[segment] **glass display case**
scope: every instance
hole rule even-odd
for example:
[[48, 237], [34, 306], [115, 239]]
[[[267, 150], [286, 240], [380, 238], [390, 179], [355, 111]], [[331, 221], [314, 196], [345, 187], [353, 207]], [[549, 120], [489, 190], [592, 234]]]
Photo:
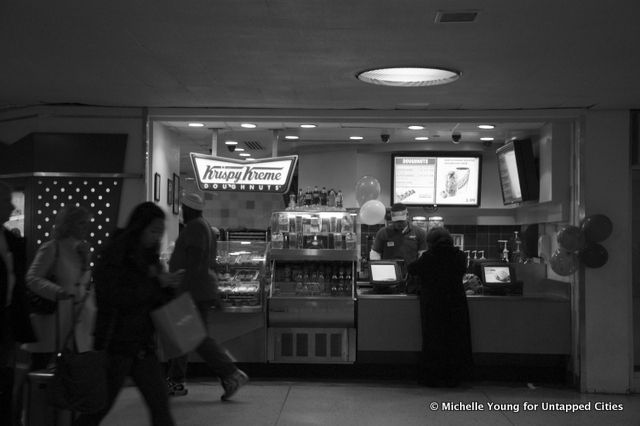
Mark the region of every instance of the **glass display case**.
[[353, 297], [358, 255], [357, 215], [346, 211], [296, 210], [273, 212], [271, 220], [271, 278], [270, 297], [312, 296], [319, 297]]
[[357, 214], [342, 210], [303, 209], [273, 212], [271, 220], [270, 279], [268, 306], [268, 358], [269, 362], [310, 363], [346, 363], [355, 361], [355, 287], [358, 258], [358, 237]]
[[228, 312], [255, 312], [262, 311], [266, 278], [266, 255], [268, 243], [263, 241], [219, 241], [217, 248], [217, 270], [219, 278], [219, 291], [221, 298], [222, 310]]

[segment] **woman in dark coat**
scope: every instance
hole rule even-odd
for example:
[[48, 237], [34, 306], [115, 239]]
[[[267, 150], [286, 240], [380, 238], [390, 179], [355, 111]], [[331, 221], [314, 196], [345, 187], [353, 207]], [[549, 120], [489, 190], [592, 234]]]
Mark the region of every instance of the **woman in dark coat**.
[[124, 384], [126, 376], [130, 376], [142, 394], [150, 414], [151, 423], [155, 426], [174, 426], [175, 422], [170, 412], [167, 392], [160, 363], [156, 355], [154, 326], [149, 313], [170, 299], [174, 288], [179, 286], [181, 275], [164, 273], [159, 260], [160, 242], [165, 229], [165, 214], [161, 208], [150, 202], [144, 202], [133, 210], [125, 229], [116, 235], [98, 259], [94, 271], [98, 311], [95, 328], [95, 349], [106, 349], [107, 356], [109, 404], [104, 410], [96, 413], [81, 415], [73, 425], [80, 426], [97, 426], [107, 414]]
[[450, 233], [444, 228], [438, 227], [430, 230], [427, 235], [428, 250], [416, 261], [408, 266], [408, 273], [418, 276], [420, 284], [420, 300], [422, 331], [422, 350], [420, 374], [420, 382], [428, 386], [456, 386], [470, 374], [472, 361], [471, 354], [471, 342], [468, 306], [462, 280], [466, 270], [466, 255], [454, 245]]

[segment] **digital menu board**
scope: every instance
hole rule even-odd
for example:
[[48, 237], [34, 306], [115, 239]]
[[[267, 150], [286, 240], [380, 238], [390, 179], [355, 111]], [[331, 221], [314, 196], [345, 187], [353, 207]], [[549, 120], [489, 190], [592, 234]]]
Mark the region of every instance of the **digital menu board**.
[[400, 202], [410, 206], [431, 206], [436, 205], [459, 206], [480, 206], [481, 153], [433, 152], [411, 152], [409, 153], [393, 153], [392, 158], [392, 203]]
[[533, 152], [533, 142], [529, 139], [523, 140], [514, 140], [509, 142], [497, 149], [496, 153], [498, 162], [498, 169], [504, 205], [521, 203], [527, 201], [537, 201], [539, 197], [539, 181], [535, 158]]

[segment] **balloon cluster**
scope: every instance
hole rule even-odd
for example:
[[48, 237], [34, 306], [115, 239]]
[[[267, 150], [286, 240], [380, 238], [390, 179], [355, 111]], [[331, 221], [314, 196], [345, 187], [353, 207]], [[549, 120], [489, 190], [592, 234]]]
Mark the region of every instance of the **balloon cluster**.
[[552, 270], [559, 275], [569, 275], [575, 272], [578, 268], [580, 262], [587, 267], [592, 268], [599, 268], [606, 264], [608, 260], [608, 252], [600, 243], [606, 239], [611, 235], [613, 228], [612, 221], [606, 216], [601, 214], [597, 214], [586, 217], [582, 222], [580, 228], [569, 224], [558, 231], [557, 236], [558, 248], [551, 257], [550, 262]]
[[386, 209], [383, 203], [378, 200], [380, 193], [380, 183], [375, 177], [367, 176], [363, 176], [356, 184], [355, 189], [356, 199], [360, 208], [359, 216], [362, 223], [368, 225], [373, 225], [382, 222], [386, 213]]

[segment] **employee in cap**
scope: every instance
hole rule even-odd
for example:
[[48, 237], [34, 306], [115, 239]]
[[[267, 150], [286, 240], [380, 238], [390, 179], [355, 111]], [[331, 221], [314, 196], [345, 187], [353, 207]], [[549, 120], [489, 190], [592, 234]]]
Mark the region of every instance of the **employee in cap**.
[[[175, 243], [175, 248], [169, 261], [169, 271], [185, 270], [184, 277], [180, 289], [189, 292], [193, 298], [206, 325], [207, 312], [217, 301], [217, 288], [214, 269], [217, 250], [217, 237], [208, 223], [203, 216], [204, 202], [201, 196], [194, 193], [183, 195], [182, 202], [182, 211], [184, 223], [184, 227]], [[226, 400], [236, 393], [249, 379], [245, 373], [237, 368], [224, 349], [212, 337], [206, 337], [196, 350], [199, 355], [220, 379], [224, 392], [221, 399]], [[169, 360], [167, 381], [169, 395], [174, 396], [186, 395], [188, 391], [185, 382], [188, 359], [188, 354], [181, 357]]]
[[411, 225], [408, 220], [408, 211], [405, 205], [401, 203], [392, 204], [390, 215], [391, 219], [391, 223], [377, 232], [370, 254], [370, 260], [393, 259], [401, 259], [405, 261], [405, 266], [418, 259], [423, 252], [427, 250], [426, 232], [421, 228]]

